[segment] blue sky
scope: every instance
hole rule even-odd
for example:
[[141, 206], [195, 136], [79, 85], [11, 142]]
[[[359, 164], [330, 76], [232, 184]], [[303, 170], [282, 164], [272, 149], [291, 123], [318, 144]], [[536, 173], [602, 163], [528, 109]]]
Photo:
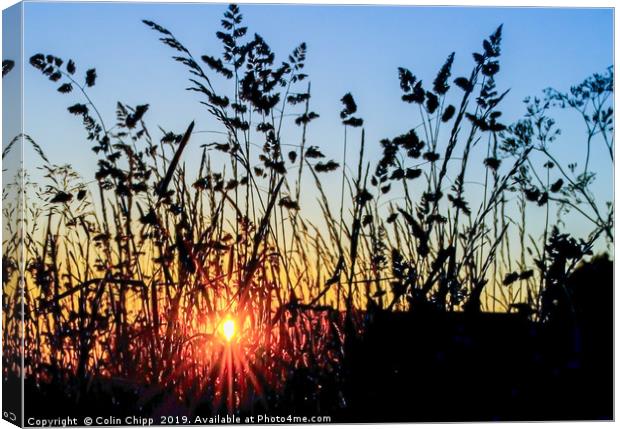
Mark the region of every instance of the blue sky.
[[[264, 37], [282, 61], [301, 40], [308, 44], [307, 72], [312, 83], [312, 108], [322, 116], [310, 128], [309, 144], [321, 146], [326, 154], [339, 160], [342, 148], [342, 127], [338, 116], [341, 96], [350, 90], [358, 103], [360, 116], [364, 117], [370, 160], [379, 157], [379, 139], [401, 134], [419, 123], [416, 110], [401, 101], [396, 68], [403, 65], [430, 85], [449, 52], [456, 51], [452, 77], [467, 75], [472, 67], [471, 52], [480, 50], [481, 42], [500, 24], [504, 25], [501, 66], [497, 81], [499, 89], [511, 89], [503, 104], [504, 121], [509, 124], [524, 114], [523, 98], [539, 94], [546, 86], [565, 90], [595, 72], [600, 72], [613, 63], [613, 9], [516, 8], [372, 6], [240, 5], [250, 32], [257, 32]], [[187, 91], [187, 75], [183, 67], [170, 59], [171, 50], [159, 43], [155, 34], [140, 22], [148, 18], [168, 28], [198, 57], [203, 54], [219, 55], [221, 48], [215, 36], [225, 5], [194, 4], [84, 3], [26, 2], [25, 7], [24, 47], [26, 58], [37, 52], [51, 53], [65, 59], [73, 58], [82, 74], [87, 68], [96, 67], [99, 78], [90, 94], [109, 124], [114, 122], [114, 111], [117, 99], [131, 105], [146, 103], [152, 105], [146, 117], [152, 131], [159, 125], [166, 129], [181, 132], [191, 120], [196, 120], [196, 130], [219, 129], [199, 103], [196, 95]], [[78, 101], [77, 94], [63, 95], [28, 64], [25, 68], [25, 130], [46, 149], [52, 162], [72, 164], [88, 177], [95, 165], [94, 154], [89, 150], [79, 121], [66, 112], [66, 106]], [[583, 156], [583, 130], [573, 114], [558, 113], [559, 123], [564, 132], [558, 147], [559, 157], [569, 163]], [[592, 165], [601, 164], [596, 190], [604, 199], [612, 199], [612, 167], [603, 150], [593, 153]], [[296, 143], [300, 140], [298, 129], [291, 125], [285, 137]], [[207, 133], [196, 136], [194, 147], [214, 140]], [[197, 157], [190, 151], [185, 155], [190, 162]]]

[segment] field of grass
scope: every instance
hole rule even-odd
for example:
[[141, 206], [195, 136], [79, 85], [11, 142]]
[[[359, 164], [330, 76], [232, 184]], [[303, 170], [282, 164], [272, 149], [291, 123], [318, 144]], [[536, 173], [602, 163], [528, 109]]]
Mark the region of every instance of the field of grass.
[[[28, 415], [109, 413], [113, 415], [200, 415], [271, 412], [333, 415], [340, 421], [368, 421], [611, 418], [609, 385], [588, 398], [590, 383], [611, 378], [611, 300], [610, 255], [593, 256], [593, 250], [613, 247], [613, 202], [598, 201], [592, 188], [598, 170], [613, 169], [613, 67], [594, 75], [564, 92], [551, 89], [526, 101], [524, 118], [512, 124], [503, 124], [500, 73], [502, 26], [491, 32], [471, 60], [471, 73], [452, 77], [452, 53], [435, 76], [422, 79], [404, 67], [385, 77], [401, 84], [403, 107], [417, 113], [400, 135], [367, 142], [364, 129], [373, 119], [359, 117], [354, 93], [341, 94], [342, 158], [330, 160], [306, 135], [319, 113], [313, 111], [311, 77], [304, 73], [307, 46], [302, 43], [279, 63], [266, 40], [247, 31], [239, 7], [230, 5], [216, 34], [224, 52], [218, 56], [193, 54], [170, 30], [153, 21], [142, 22], [166, 45], [218, 128], [213, 143], [202, 145], [198, 169], [190, 172], [183, 156], [197, 135], [191, 120], [183, 130], [167, 131], [149, 124], [149, 105], [116, 104], [116, 118], [106, 118], [88, 92], [97, 82], [97, 71], [74, 60], [45, 53], [30, 53], [29, 62], [67, 102], [69, 114], [82, 122], [92, 156], [92, 177], [82, 177], [70, 166], [51, 163], [46, 153], [54, 149], [23, 134], [3, 144], [3, 158], [22, 145], [33, 146], [45, 181], [35, 184], [24, 169], [3, 190], [3, 377], [24, 376]], [[558, 162], [554, 141], [561, 136], [553, 114], [565, 110], [577, 111], [585, 123], [584, 160], [577, 165]], [[561, 222], [568, 215], [577, 217], [590, 232], [576, 237]], [[590, 164], [590, 148], [605, 146], [609, 153], [608, 166]], [[583, 288], [583, 272], [601, 280], [596, 288]], [[473, 188], [469, 180], [472, 171], [484, 171], [484, 182]], [[379, 160], [366, 156], [370, 144], [382, 147]], [[530, 209], [545, 208], [545, 218], [527, 216]], [[575, 401], [570, 412], [559, 406], [570, 396]], [[10, 60], [4, 60], [3, 77], [14, 67]], [[474, 153], [482, 153], [485, 162], [473, 164]], [[319, 204], [315, 214], [305, 215], [310, 204]]]

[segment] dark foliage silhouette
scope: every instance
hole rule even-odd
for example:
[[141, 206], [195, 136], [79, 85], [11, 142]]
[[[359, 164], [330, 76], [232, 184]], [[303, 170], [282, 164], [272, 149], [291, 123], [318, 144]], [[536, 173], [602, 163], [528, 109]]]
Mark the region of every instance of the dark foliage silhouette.
[[[222, 52], [195, 55], [167, 28], [151, 20], [143, 21], [187, 74], [188, 87], [216, 129], [204, 131], [192, 119], [180, 130], [150, 129], [148, 99], [134, 106], [118, 100], [113, 121], [103, 116], [90, 91], [99, 84], [97, 69], [46, 53], [32, 54], [29, 62], [67, 102], [67, 112], [81, 121], [96, 166], [92, 177], [83, 178], [69, 165], [55, 165], [34, 140], [22, 134], [5, 146], [3, 158], [17, 142], [28, 141], [40, 157], [45, 183], [20, 182], [4, 190], [26, 196], [28, 219], [24, 220], [25, 287], [23, 294], [6, 292], [19, 275], [14, 240], [4, 241], [4, 367], [19, 372], [18, 317], [23, 309], [25, 384], [28, 397], [38, 400], [27, 413], [51, 417], [60, 410], [59, 398], [79, 415], [213, 415], [219, 412], [328, 414], [340, 421], [432, 421], [611, 418], [611, 333], [611, 261], [606, 256], [592, 256], [597, 246], [613, 244], [613, 205], [595, 197], [591, 152], [603, 142], [613, 168], [613, 67], [564, 92], [549, 89], [525, 102], [525, 116], [513, 124], [506, 123], [501, 110], [509, 91], [501, 88], [502, 25], [483, 41], [466, 76], [451, 76], [457, 54], [450, 53], [433, 78], [426, 80], [404, 66], [395, 70], [394, 84], [402, 93], [394, 105], [413, 113], [416, 120], [377, 142], [367, 141], [365, 129], [374, 119], [364, 114], [364, 99], [344, 90], [339, 116], [327, 119], [342, 125], [342, 159], [328, 159], [326, 150], [311, 141], [308, 130], [320, 116], [312, 108], [311, 78], [304, 72], [310, 46], [300, 43], [281, 61], [261, 35], [249, 33], [238, 5], [228, 6], [216, 35]], [[583, 164], [562, 165], [554, 155], [560, 132], [552, 114], [569, 109], [577, 111], [587, 126]], [[582, 238], [571, 233], [563, 222], [570, 215], [578, 216], [589, 229]], [[545, 211], [542, 235], [530, 224], [533, 210]], [[198, 169], [191, 173], [185, 162], [189, 152], [199, 153]], [[379, 159], [368, 159], [368, 146], [380, 145]], [[483, 172], [483, 182], [472, 186], [472, 172]], [[316, 195], [319, 216], [307, 215]], [[9, 218], [17, 207], [4, 203], [3, 211]], [[14, 64], [3, 61], [3, 78]], [[606, 388], [590, 395], [599, 380]], [[215, 137], [200, 145], [202, 133]]]

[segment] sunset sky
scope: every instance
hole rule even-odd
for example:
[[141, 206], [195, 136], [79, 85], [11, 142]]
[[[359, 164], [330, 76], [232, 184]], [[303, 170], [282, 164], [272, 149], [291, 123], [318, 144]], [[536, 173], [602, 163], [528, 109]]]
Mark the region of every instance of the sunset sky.
[[[481, 42], [500, 24], [504, 25], [500, 73], [497, 77], [498, 90], [511, 89], [503, 104], [504, 122], [508, 124], [520, 118], [525, 111], [522, 101], [527, 95], [540, 95], [543, 89], [549, 87], [565, 90], [595, 72], [602, 72], [613, 63], [613, 9], [600, 9], [367, 6], [240, 5], [250, 33], [260, 33], [276, 53], [276, 61], [283, 60], [302, 40], [308, 44], [307, 70], [312, 84], [312, 109], [321, 115], [309, 129], [309, 144], [320, 146], [328, 157], [341, 160], [343, 129], [338, 114], [341, 108], [340, 97], [351, 91], [359, 107], [359, 115], [364, 118], [369, 159], [374, 162], [380, 155], [379, 139], [401, 134], [419, 124], [417, 109], [400, 101], [397, 67], [405, 66], [430, 85], [440, 67], [451, 52], [457, 52], [451, 78], [469, 74], [473, 63], [471, 53], [481, 49]], [[150, 103], [146, 120], [155, 137], [159, 137], [157, 126], [180, 133], [195, 119], [197, 132], [220, 129], [194, 93], [186, 92], [188, 74], [182, 66], [170, 59], [172, 51], [157, 40], [157, 34], [141, 23], [142, 18], [152, 20], [167, 28], [198, 57], [203, 54], [220, 55], [221, 47], [215, 35], [226, 5], [190, 4], [89, 3], [26, 2], [24, 8], [24, 49], [26, 58], [39, 52], [75, 60], [79, 74], [92, 67], [97, 68], [98, 80], [90, 94], [109, 124], [114, 123], [115, 103], [119, 100], [131, 105]], [[63, 95], [34, 68], [25, 65], [25, 131], [43, 146], [53, 163], [72, 163], [79, 172], [90, 178], [95, 165], [94, 155], [85, 141], [80, 121], [66, 112], [66, 106], [80, 101], [77, 93]], [[558, 123], [563, 132], [554, 149], [565, 162], [580, 161], [584, 155], [584, 129], [575, 113], [557, 113]], [[599, 169], [596, 190], [601, 200], [612, 199], [612, 166], [601, 142], [594, 151], [591, 163]], [[196, 159], [200, 144], [214, 142], [214, 134], [197, 133], [184, 156], [189, 165]], [[301, 131], [292, 122], [284, 134], [285, 140], [298, 144]], [[3, 59], [17, 54], [5, 43]], [[359, 132], [351, 134], [354, 155], [359, 139]], [[15, 71], [5, 79], [7, 84], [19, 77]], [[225, 88], [224, 82], [217, 81], [216, 87]], [[480, 176], [485, 173], [480, 161]]]
[[60, 425], [256, 423], [327, 423], [591, 420], [613, 420], [613, 362], [615, 90], [614, 40], [615, 8], [421, 6], [191, 3], [26, 0], [2, 12], [2, 203], [3, 352], [4, 419], [30, 428]]

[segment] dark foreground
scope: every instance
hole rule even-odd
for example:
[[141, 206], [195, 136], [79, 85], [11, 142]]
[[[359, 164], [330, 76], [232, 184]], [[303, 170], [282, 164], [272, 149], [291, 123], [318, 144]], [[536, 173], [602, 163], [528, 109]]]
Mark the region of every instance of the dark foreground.
[[[348, 357], [337, 373], [304, 369], [291, 370], [289, 383], [283, 392], [265, 392], [264, 399], [239, 415], [306, 416], [330, 416], [332, 422], [425, 422], [548, 420], [613, 420], [613, 263], [605, 261], [577, 272], [567, 287], [577, 304], [573, 313], [559, 311], [553, 321], [543, 325], [533, 323], [523, 314], [491, 314], [437, 313], [425, 310], [409, 313], [379, 312], [365, 315], [366, 332], [363, 337], [346, 345]], [[93, 381], [87, 394], [67, 398], [61, 386], [37, 385], [30, 380], [25, 380], [26, 415], [45, 417], [70, 416], [154, 416], [156, 425], [161, 415], [200, 416], [231, 414], [222, 409], [211, 409], [208, 405], [190, 411], [166, 397], [153, 398], [147, 405], [140, 399], [149, 386], [138, 388], [111, 381]]]

